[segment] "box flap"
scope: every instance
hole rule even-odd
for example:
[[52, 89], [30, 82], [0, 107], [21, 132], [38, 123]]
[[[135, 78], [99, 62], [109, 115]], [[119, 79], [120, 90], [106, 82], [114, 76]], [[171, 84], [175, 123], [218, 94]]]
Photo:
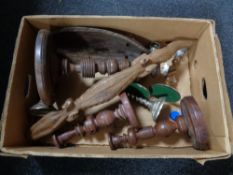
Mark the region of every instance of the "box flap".
[[[13, 75], [13, 71], [15, 63], [14, 64], [15, 60], [13, 60], [11, 68], [7, 90], [6, 92], [4, 106], [1, 119], [0, 122], [0, 156], [17, 157], [27, 158], [27, 156], [25, 155], [19, 155], [8, 153], [3, 153], [2, 150], [3, 145], [2, 140], [3, 133], [2, 133], [4, 126], [5, 128], [4, 124], [5, 120], [4, 114], [6, 111], [6, 107], [9, 100], [9, 88], [10, 90], [9, 86], [11, 86], [11, 82], [10, 84], [9, 82], [13, 80], [11, 80]], [[18, 31], [18, 35], [19, 35], [20, 32], [21, 34], [23, 24], [25, 20], [25, 18], [24, 16], [21, 20], [21, 21]], [[19, 42], [19, 40], [17, 36], [17, 38], [15, 44], [15, 49], [18, 48]], [[15, 57], [14, 55], [13, 57]]]
[[225, 77], [223, 62], [222, 55], [221, 45], [219, 39], [217, 35], [215, 35], [216, 47], [218, 58], [220, 69], [221, 76], [222, 78], [223, 90], [225, 102], [226, 113], [227, 119], [227, 124], [229, 132], [229, 137], [231, 145], [231, 154], [233, 151], [233, 124], [232, 113], [229, 98], [226, 84]]

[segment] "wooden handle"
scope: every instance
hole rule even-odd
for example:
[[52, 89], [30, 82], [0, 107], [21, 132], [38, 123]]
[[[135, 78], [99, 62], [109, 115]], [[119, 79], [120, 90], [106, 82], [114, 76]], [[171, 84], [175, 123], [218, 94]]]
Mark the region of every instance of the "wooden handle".
[[57, 111], [48, 113], [48, 114], [43, 117], [31, 127], [31, 138], [34, 140], [38, 139], [51, 133], [59, 127], [60, 127], [65, 123], [67, 116], [65, 111], [63, 110], [59, 111]]
[[76, 109], [72, 99], [67, 99], [63, 106], [62, 105], [62, 109], [63, 110], [50, 112], [48, 113], [33, 125], [32, 125], [30, 129], [31, 131], [31, 138], [34, 140], [38, 139], [51, 133], [64, 124], [69, 116], [70, 115], [72, 115], [74, 111], [74, 109]]

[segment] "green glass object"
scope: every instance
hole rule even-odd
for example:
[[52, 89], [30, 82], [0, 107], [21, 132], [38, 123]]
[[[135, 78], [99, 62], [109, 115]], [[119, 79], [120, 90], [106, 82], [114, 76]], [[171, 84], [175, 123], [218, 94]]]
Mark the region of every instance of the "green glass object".
[[165, 101], [168, 102], [174, 103], [175, 102], [179, 101], [181, 97], [179, 92], [175, 89], [167, 85], [163, 84], [155, 84], [150, 87], [150, 92], [151, 96], [154, 96], [158, 98], [165, 97]]
[[145, 99], [149, 99], [150, 95], [150, 91], [145, 87], [138, 83], [133, 83], [126, 88], [126, 92], [134, 95], [138, 97], [141, 97]]

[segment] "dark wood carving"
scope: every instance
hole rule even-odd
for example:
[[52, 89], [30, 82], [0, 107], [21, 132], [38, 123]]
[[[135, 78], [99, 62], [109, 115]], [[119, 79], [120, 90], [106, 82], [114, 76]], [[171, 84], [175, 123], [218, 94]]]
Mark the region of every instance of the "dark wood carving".
[[181, 101], [181, 106], [182, 116], [179, 116], [174, 122], [170, 119], [163, 119], [160, 121], [158, 121], [154, 127], [151, 126], [145, 127], [139, 130], [138, 131], [132, 128], [128, 129], [128, 134], [121, 136], [114, 136], [109, 133], [109, 144], [112, 150], [128, 145], [131, 147], [136, 145], [138, 140], [147, 139], [156, 136], [168, 137], [174, 133], [177, 128], [180, 133], [188, 134], [190, 137], [194, 148], [200, 150], [205, 150], [209, 149], [209, 139], [207, 130], [206, 126], [204, 122], [203, 115], [198, 105], [193, 97], [189, 96], [190, 97], [184, 97]]

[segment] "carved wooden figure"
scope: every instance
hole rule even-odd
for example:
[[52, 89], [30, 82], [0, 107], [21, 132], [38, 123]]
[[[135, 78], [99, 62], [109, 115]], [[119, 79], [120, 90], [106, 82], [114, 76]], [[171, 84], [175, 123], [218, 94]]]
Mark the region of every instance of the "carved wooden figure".
[[203, 115], [199, 107], [193, 97], [189, 96], [190, 97], [184, 97], [181, 102], [181, 106], [182, 116], [179, 116], [174, 122], [170, 119], [163, 119], [157, 123], [154, 127], [151, 126], [145, 127], [137, 131], [132, 128], [128, 129], [128, 134], [121, 136], [114, 136], [109, 133], [109, 144], [112, 150], [123, 147], [127, 144], [131, 147], [136, 145], [138, 140], [144, 139], [148, 139], [155, 136], [160, 136], [167, 137], [171, 135], [178, 129], [180, 133], [188, 134], [190, 137], [194, 148], [200, 150], [205, 150], [209, 148], [209, 141], [208, 132], [206, 126], [204, 122]]
[[157, 49], [156, 51], [149, 54], [143, 54], [135, 59], [132, 63], [131, 67], [127, 68], [122, 71], [109, 76], [99, 81], [91, 87], [85, 91], [82, 95], [73, 102], [72, 103], [68, 103], [67, 107], [59, 111], [49, 113], [44, 116], [37, 122], [31, 127], [31, 136], [33, 140], [38, 139], [49, 134], [53, 132], [63, 125], [67, 121], [74, 121], [78, 116], [80, 110], [84, 110], [88, 108], [105, 102], [110, 100], [122, 92], [123, 90], [143, 73], [147, 66], [151, 64], [156, 64], [167, 60], [179, 49], [184, 47], [188, 48], [192, 46], [193, 42], [192, 40], [177, 40], [170, 43], [165, 47], [161, 49]]
[[105, 110], [101, 112], [98, 113], [95, 118], [93, 115], [88, 116], [86, 120], [84, 122], [83, 126], [78, 126], [73, 129], [62, 134], [57, 136], [53, 134], [53, 141], [54, 145], [58, 147], [62, 147], [68, 140], [75, 136], [83, 136], [87, 134], [92, 134], [96, 133], [97, 129], [99, 128], [108, 126], [112, 124], [115, 120], [116, 119], [123, 120], [127, 120], [131, 126], [131, 127], [135, 128], [139, 128], [141, 126], [140, 125], [134, 112], [126, 93], [124, 93], [120, 95], [121, 103], [114, 111], [109, 110]]

